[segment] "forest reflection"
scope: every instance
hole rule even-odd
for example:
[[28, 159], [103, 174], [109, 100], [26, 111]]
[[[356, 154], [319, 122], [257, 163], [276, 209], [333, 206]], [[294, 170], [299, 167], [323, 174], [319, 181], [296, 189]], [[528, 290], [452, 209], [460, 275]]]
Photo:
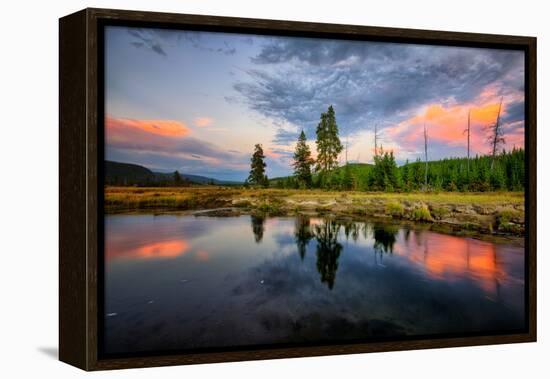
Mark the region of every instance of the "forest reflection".
[[[335, 287], [339, 259], [345, 250], [343, 244], [347, 241], [372, 243], [372, 249], [366, 249], [373, 253], [377, 262], [385, 255], [397, 255], [405, 257], [409, 262], [420, 265], [428, 276], [434, 279], [450, 278], [467, 275], [486, 290], [494, 290], [500, 280], [504, 279], [505, 274], [497, 258], [494, 245], [480, 241], [430, 232], [392, 224], [358, 222], [349, 220], [323, 219], [305, 216], [296, 216], [294, 224], [294, 239], [300, 260], [304, 261], [311, 241], [315, 241], [315, 247], [311, 247], [316, 253], [316, 266], [321, 282], [331, 290]], [[261, 243], [265, 229], [265, 217], [253, 216], [251, 220], [254, 237], [257, 243]]]

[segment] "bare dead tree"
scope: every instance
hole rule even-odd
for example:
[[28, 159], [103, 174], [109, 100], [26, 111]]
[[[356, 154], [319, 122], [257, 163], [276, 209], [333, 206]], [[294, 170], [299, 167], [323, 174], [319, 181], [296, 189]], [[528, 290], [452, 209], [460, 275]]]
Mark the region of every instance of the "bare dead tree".
[[345, 164], [347, 167], [348, 161], [348, 135], [346, 135], [345, 150]]
[[502, 107], [503, 97], [501, 97], [498, 110], [496, 121], [494, 125], [489, 126], [489, 132], [488, 141], [491, 145], [491, 153], [492, 157], [491, 166], [491, 170], [493, 170], [494, 166], [495, 159], [498, 152], [500, 146], [505, 143], [505, 139], [503, 133], [500, 122], [500, 118], [501, 112]]
[[378, 129], [378, 124], [375, 124], [374, 129], [374, 153], [376, 157], [378, 154], [378, 146], [380, 138], [379, 132]]
[[467, 129], [462, 133], [467, 133], [467, 176], [469, 177], [470, 156], [470, 148], [471, 122], [470, 124], [471, 116], [471, 110], [469, 110], [468, 113], [468, 118]]
[[425, 190], [427, 190], [428, 174], [428, 137], [426, 125], [424, 122], [424, 140], [425, 160], [425, 181], [424, 186]]

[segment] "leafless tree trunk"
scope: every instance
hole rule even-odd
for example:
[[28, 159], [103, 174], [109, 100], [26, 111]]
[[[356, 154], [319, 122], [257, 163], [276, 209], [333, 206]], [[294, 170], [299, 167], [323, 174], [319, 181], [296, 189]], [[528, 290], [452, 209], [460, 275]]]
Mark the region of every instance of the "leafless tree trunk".
[[469, 179], [470, 153], [470, 138], [471, 132], [470, 134], [471, 128], [471, 110], [469, 110], [468, 115], [468, 120], [467, 129], [463, 132], [466, 133], [467, 133], [467, 175]]
[[499, 146], [505, 142], [505, 140], [503, 136], [503, 132], [501, 128], [500, 121], [500, 117], [503, 99], [501, 96], [501, 98], [498, 110], [497, 117], [495, 124], [490, 129], [490, 133], [489, 140], [491, 144], [492, 153], [491, 170], [495, 169], [494, 168], [494, 164], [496, 156]]
[[347, 167], [348, 161], [348, 137], [346, 134], [345, 154], [345, 164]]
[[428, 138], [426, 125], [424, 122], [424, 140], [425, 160], [425, 181], [424, 186], [425, 190], [427, 190], [428, 174]]
[[374, 131], [374, 155], [377, 156], [378, 154], [378, 145], [380, 137], [379, 138], [378, 126], [379, 125], [375, 124]]

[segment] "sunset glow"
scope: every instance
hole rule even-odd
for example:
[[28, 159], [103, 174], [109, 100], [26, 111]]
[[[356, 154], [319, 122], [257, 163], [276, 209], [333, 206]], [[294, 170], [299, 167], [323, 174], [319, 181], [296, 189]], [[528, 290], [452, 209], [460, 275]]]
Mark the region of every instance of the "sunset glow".
[[[304, 130], [314, 158], [316, 154], [316, 129], [321, 113], [330, 105], [334, 106], [341, 140], [347, 147], [346, 151], [349, 162], [372, 163], [374, 154], [374, 125], [378, 126], [380, 137], [379, 144], [386, 151], [393, 151], [398, 165], [423, 157], [423, 126], [429, 130], [429, 160], [466, 156], [468, 113], [471, 117], [471, 154], [485, 155], [491, 150], [487, 129], [496, 122], [499, 105], [502, 98], [501, 122], [505, 143], [500, 147], [507, 150], [524, 145], [524, 57], [522, 51], [355, 41], [320, 40], [304, 38], [161, 30], [149, 29], [145, 40], [141, 39], [141, 32], [125, 27], [109, 27], [106, 33], [106, 159], [137, 164], [162, 172], [182, 172], [241, 182], [247, 177], [250, 155], [256, 143], [262, 144], [266, 157], [268, 177], [285, 176], [292, 174], [292, 154], [299, 133]], [[343, 151], [338, 161], [343, 162], [346, 156]], [[152, 72], [151, 66], [163, 68]], [[154, 46], [143, 42], [155, 41]]]
[[125, 248], [122, 246], [110, 246], [110, 249], [106, 249], [106, 258], [109, 262], [110, 260], [129, 259], [169, 259], [178, 257], [186, 253], [190, 248], [189, 243], [185, 240], [171, 240], [167, 241], [156, 242], [133, 248]]

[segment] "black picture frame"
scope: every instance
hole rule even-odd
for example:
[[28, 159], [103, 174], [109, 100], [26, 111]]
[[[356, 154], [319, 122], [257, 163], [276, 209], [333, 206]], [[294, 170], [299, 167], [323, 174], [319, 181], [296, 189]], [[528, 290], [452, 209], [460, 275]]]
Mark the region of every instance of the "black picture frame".
[[[536, 93], [536, 37], [527, 37], [420, 30], [236, 18], [89, 8], [61, 18], [59, 22], [59, 92], [60, 136], [59, 161], [60, 175], [59, 210], [60, 214], [59, 287], [59, 360], [86, 370], [98, 370], [248, 360], [313, 356], [357, 353], [525, 342], [536, 342]], [[525, 50], [526, 68], [525, 108], [526, 191], [526, 262], [525, 268], [527, 328], [516, 333], [485, 335], [422, 337], [327, 345], [271, 346], [255, 348], [199, 351], [182, 353], [162, 352], [153, 355], [109, 356], [102, 354], [102, 320], [103, 266], [103, 97], [103, 28], [107, 25], [120, 25], [192, 30], [314, 37], [351, 40], [384, 41], [438, 45], [467, 46]]]

